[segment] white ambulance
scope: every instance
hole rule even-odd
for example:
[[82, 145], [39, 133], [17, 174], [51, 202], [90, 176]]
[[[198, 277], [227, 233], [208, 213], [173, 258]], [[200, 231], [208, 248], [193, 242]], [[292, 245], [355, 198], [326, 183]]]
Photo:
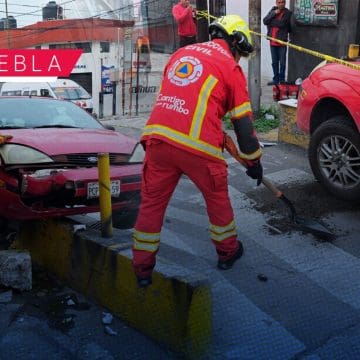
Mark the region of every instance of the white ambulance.
[[50, 97], [72, 101], [92, 114], [93, 108], [93, 101], [91, 95], [81, 86], [74, 81], [69, 79], [59, 79], [54, 82], [4, 82], [1, 88], [0, 96], [37, 96]]

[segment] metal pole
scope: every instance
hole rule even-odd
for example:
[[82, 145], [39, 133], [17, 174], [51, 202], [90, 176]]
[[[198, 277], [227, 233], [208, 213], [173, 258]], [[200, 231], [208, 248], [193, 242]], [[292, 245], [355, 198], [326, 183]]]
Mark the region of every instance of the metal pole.
[[112, 106], [112, 115], [116, 115], [116, 110], [117, 96], [116, 91], [117, 93], [117, 83], [118, 82], [114, 81], [112, 83], [112, 93], [113, 97]]
[[99, 117], [100, 119], [103, 118], [103, 109], [104, 103], [103, 105], [104, 98], [102, 86], [102, 82], [103, 64], [103, 60], [101, 57], [100, 62], [100, 84], [99, 101]]
[[5, 0], [5, 8], [6, 24], [5, 22], [6, 26], [7, 42], [7, 46], [10, 50], [10, 39], [9, 26], [8, 11], [8, 7], [7, 0]]
[[98, 153], [98, 166], [99, 188], [99, 201], [100, 205], [101, 225], [101, 232], [102, 236], [107, 238], [112, 237], [113, 233], [112, 222], [112, 216], [111, 193], [110, 168], [109, 154], [107, 153]]
[[137, 39], [136, 46], [136, 56], [137, 60], [136, 65], [136, 114], [138, 117], [139, 95], [139, 68], [140, 56], [139, 52], [140, 52], [138, 40]]
[[[209, 15], [210, 13], [210, 2], [211, 1], [207, 0], [207, 11]], [[210, 25], [210, 16], [208, 16], [208, 28]], [[209, 35], [209, 41], [210, 39], [210, 33]]]
[[[248, 83], [250, 97], [253, 113], [255, 118], [259, 115], [260, 111], [261, 83], [261, 37], [257, 36], [252, 36], [253, 45], [255, 49], [249, 60]], [[253, 0], [249, 2], [249, 28], [257, 32], [261, 32], [261, 0]]]

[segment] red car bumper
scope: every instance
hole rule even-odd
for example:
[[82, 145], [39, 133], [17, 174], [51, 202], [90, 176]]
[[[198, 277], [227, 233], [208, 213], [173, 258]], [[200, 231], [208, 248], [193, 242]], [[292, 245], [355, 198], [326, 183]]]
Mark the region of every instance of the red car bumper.
[[[0, 171], [0, 216], [5, 218], [19, 220], [48, 218], [95, 212], [99, 212], [99, 203], [96, 186], [98, 179], [98, 169], [94, 168], [68, 169], [62, 169], [19, 174], [15, 177]], [[114, 193], [112, 197], [112, 209], [135, 209], [139, 207], [141, 182], [141, 164], [111, 167], [111, 177]]]

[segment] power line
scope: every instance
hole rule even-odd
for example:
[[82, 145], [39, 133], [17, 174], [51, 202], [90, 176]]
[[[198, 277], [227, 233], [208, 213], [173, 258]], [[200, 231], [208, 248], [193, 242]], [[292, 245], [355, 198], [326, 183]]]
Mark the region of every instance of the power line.
[[[37, 8], [37, 10], [30, 11], [26, 12], [18, 12], [10, 11], [10, 13], [15, 14], [17, 15], [13, 17], [16, 19], [19, 18], [23, 16], [30, 16], [41, 17], [42, 15], [42, 13], [44, 7], [33, 5], [22, 4], [8, 3], [8, 5], [17, 6], [29, 7], [33, 8]], [[57, 4], [57, 5], [62, 7], [62, 6], [73, 2], [77, 0], [70, 0]], [[4, 11], [0, 11], [2, 14], [3, 12]], [[1, 4], [6, 4], [4, 3], [0, 3]], [[41, 14], [37, 14], [40, 13], [41, 13]]]
[[[48, 31], [61, 29], [65, 28], [69, 28], [67, 24], [63, 24], [65, 25], [50, 27], [33, 29], [17, 28], [17, 30], [24, 30], [24, 34], [12, 35], [12, 39], [20, 38], [31, 37], [37, 34], [43, 33]], [[134, 5], [141, 5], [141, 2], [134, 4], [129, 4], [118, 8], [113, 10], [104, 11], [85, 19], [94, 19], [101, 18], [101, 16], [119, 13], [119, 14], [123, 11], [127, 10], [128, 11], [133, 9]], [[147, 5], [158, 4], [158, 5], [162, 3], [162, 1], [156, 0], [149, 0], [145, 2]], [[134, 27], [138, 28], [144, 25], [149, 25], [149, 23], [145, 21], [139, 21]], [[32, 15], [37, 12], [41, 11], [41, 10], [32, 11], [23, 15]], [[68, 0], [70, 1], [63, 2], [62, 5], [74, 2], [76, 0]], [[23, 16], [22, 14], [18, 16]], [[129, 19], [130, 21], [134, 19]], [[115, 20], [114, 18], [111, 19]]]
[[[22, 4], [14, 3], [7, 3], [8, 5], [12, 5], [22, 7], [34, 7], [38, 8], [41, 6], [33, 5]], [[0, 2], [1, 5], [3, 5], [6, 3], [4, 2]]]

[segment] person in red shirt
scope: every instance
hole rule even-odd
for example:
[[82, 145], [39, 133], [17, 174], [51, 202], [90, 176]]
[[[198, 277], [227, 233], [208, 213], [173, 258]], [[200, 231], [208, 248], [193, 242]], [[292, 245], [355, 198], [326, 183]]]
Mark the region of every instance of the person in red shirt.
[[178, 50], [172, 55], [165, 67], [160, 90], [152, 111], [143, 131], [141, 141], [146, 151], [142, 175], [141, 203], [133, 234], [133, 266], [140, 287], [146, 287], [152, 283], [151, 277], [160, 243], [160, 233], [168, 203], [177, 184], [183, 174], [193, 182], [201, 192], [205, 200], [209, 221], [210, 238], [215, 246], [218, 257], [217, 267], [222, 270], [230, 269], [243, 253], [242, 243], [238, 240], [233, 211], [228, 194], [227, 165], [223, 157], [224, 135], [222, 128], [222, 120], [225, 114], [229, 114], [233, 124], [240, 150], [240, 155], [248, 166], [247, 175], [257, 180], [258, 186], [262, 180], [261, 149], [253, 126], [251, 109], [245, 76], [238, 63], [241, 56], [248, 56], [253, 50], [250, 33], [247, 25], [239, 15], [228, 15], [215, 20], [209, 27], [211, 41], [189, 45]]
[[[263, 19], [263, 23], [267, 26], [267, 36], [286, 42], [288, 41], [288, 35], [291, 31], [291, 20], [292, 12], [285, 7], [287, 1], [283, 0], [276, 0], [276, 4]], [[273, 80], [267, 84], [269, 85], [276, 85], [285, 82], [286, 58], [287, 46], [279, 43], [270, 39], [270, 47], [272, 60], [273, 76]]]
[[197, 30], [196, 23], [196, 11], [190, 4], [189, 0], [180, 0], [180, 2], [174, 5], [172, 9], [172, 13], [178, 25], [178, 32], [180, 44], [180, 47], [195, 43], [196, 41]]

